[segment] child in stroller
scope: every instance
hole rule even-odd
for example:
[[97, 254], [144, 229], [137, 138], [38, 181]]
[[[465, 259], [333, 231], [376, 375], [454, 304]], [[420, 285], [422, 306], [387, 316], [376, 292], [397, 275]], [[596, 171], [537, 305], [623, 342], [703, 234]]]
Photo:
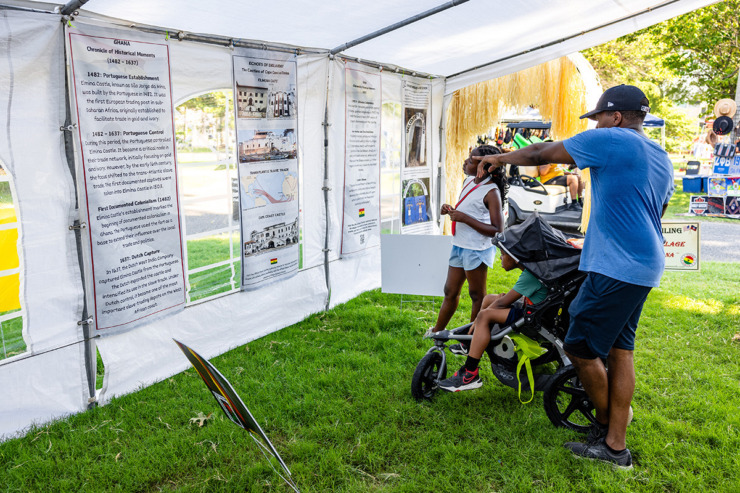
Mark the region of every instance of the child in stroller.
[[[486, 349], [494, 375], [503, 384], [523, 391], [544, 391], [544, 405], [548, 416], [554, 424], [586, 432], [594, 421], [593, 406], [584, 391], [571, 364], [562, 347], [562, 342], [568, 329], [568, 308], [585, 276], [578, 268], [581, 251], [569, 243], [564, 234], [551, 228], [536, 212], [523, 223], [512, 227], [495, 237], [494, 242], [502, 252], [544, 285], [548, 294], [538, 303], [524, 305], [522, 316], [492, 324]], [[431, 399], [444, 381], [447, 373], [445, 348], [450, 341], [468, 343], [475, 337], [468, 334], [471, 323], [454, 329], [441, 331], [431, 336], [434, 344], [418, 364], [412, 380], [412, 393], [417, 400]], [[526, 364], [521, 341], [529, 341], [540, 348], [541, 355]], [[544, 366], [554, 361], [557, 370], [553, 373], [546, 371], [554, 365]]]
[[[487, 295], [484, 301], [485, 308], [480, 311], [469, 331], [473, 336], [465, 364], [451, 377], [439, 382], [440, 389], [452, 392], [475, 389], [481, 387], [483, 382], [479, 375], [478, 366], [483, 353], [490, 343], [492, 325], [498, 328], [509, 326], [524, 315], [524, 306], [536, 304], [546, 299], [548, 288], [543, 284], [511, 256], [506, 250], [501, 249], [501, 266], [506, 272], [518, 267], [522, 271], [515, 285], [508, 293], [499, 295]], [[516, 303], [523, 297], [523, 304]]]

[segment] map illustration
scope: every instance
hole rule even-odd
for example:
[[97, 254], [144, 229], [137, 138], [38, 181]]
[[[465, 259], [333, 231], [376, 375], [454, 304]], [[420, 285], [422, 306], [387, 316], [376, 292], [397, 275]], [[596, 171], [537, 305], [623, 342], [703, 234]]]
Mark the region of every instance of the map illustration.
[[298, 194], [298, 185], [297, 174], [292, 172], [273, 172], [254, 175], [243, 176], [241, 179], [241, 203], [244, 210], [267, 206], [266, 205], [289, 202], [297, 200]]

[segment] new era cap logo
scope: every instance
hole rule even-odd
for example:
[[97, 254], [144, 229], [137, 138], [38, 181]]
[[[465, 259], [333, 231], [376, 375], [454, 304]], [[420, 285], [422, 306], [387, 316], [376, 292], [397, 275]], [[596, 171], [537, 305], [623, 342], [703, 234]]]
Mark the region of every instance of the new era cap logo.
[[611, 102], [607, 102], [607, 107], [610, 107], [615, 105]]

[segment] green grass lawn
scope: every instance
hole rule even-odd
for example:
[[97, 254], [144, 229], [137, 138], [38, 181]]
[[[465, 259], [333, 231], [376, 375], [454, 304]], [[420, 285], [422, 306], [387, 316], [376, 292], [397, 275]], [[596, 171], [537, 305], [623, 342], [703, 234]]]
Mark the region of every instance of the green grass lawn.
[[[430, 344], [420, 336], [436, 315], [429, 304], [406, 304], [400, 310], [400, 296], [371, 291], [341, 306], [214, 358], [213, 362], [232, 383], [285, 460], [302, 492], [590, 491], [736, 491], [740, 482], [740, 342], [740, 264], [704, 263], [700, 273], [667, 272], [661, 287], [650, 294], [639, 328], [636, 355], [637, 387], [633, 405], [636, 417], [627, 434], [636, 467], [631, 472], [614, 471], [609, 465], [574, 459], [561, 443], [580, 438], [573, 432], [551, 426], [543, 410], [541, 393], [529, 405], [521, 405], [515, 391], [496, 382], [487, 365], [483, 365], [484, 387], [472, 392], [437, 395], [433, 402], [418, 403], [410, 396], [410, 382], [415, 366]], [[214, 491], [288, 492], [246, 433], [227, 421], [193, 369], [98, 408], [30, 431], [26, 436], [0, 444], [0, 483], [3, 491], [163, 491]], [[500, 292], [512, 285], [517, 275], [494, 268], [489, 274], [489, 291]], [[465, 324], [469, 306], [465, 298], [452, 324]], [[189, 422], [200, 413], [213, 416], [203, 428]], [[451, 356], [452, 369], [464, 360]]]

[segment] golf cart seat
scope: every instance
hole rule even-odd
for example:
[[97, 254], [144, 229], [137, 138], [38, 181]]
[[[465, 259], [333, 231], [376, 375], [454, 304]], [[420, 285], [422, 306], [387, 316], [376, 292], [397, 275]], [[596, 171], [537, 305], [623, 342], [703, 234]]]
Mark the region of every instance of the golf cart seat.
[[[537, 166], [511, 166], [509, 171], [511, 176], [515, 178], [517, 181], [521, 181], [522, 185], [534, 191], [545, 194], [554, 196], [567, 194], [567, 187], [560, 185], [545, 185], [536, 180], [536, 177], [539, 176], [539, 170]], [[528, 178], [532, 178], [531, 182]]]

